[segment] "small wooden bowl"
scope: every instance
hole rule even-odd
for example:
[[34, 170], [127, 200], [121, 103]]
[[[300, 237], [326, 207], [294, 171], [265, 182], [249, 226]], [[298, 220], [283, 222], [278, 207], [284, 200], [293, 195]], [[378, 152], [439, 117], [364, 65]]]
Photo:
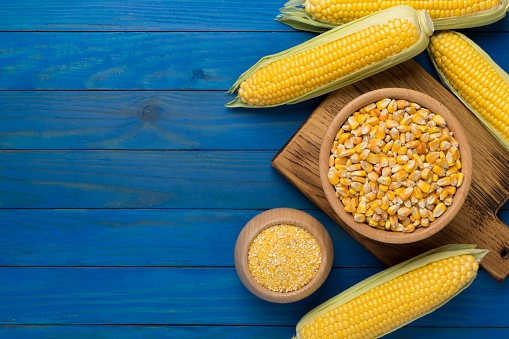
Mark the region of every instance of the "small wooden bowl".
[[[327, 231], [320, 222], [310, 215], [304, 212], [295, 209], [285, 208], [276, 208], [260, 213], [248, 222], [241, 231], [237, 239], [234, 252], [235, 267], [240, 279], [249, 291], [264, 300], [276, 303], [288, 303], [300, 300], [310, 295], [320, 287], [327, 277], [331, 269], [334, 255], [332, 242], [330, 236]], [[299, 226], [311, 233], [317, 241], [321, 249], [321, 263], [317, 273], [311, 281], [306, 285], [298, 290], [286, 293], [272, 291], [258, 283], [252, 275], [248, 266], [248, 256], [249, 248], [252, 242], [260, 232], [269, 227], [277, 224], [287, 224]]]
[[[319, 163], [319, 170], [322, 187], [329, 203], [339, 217], [345, 222], [347, 226], [366, 237], [376, 241], [384, 243], [399, 244], [416, 242], [434, 235], [446, 226], [460, 210], [467, 196], [470, 187], [472, 174], [472, 161], [470, 147], [465, 133], [459, 122], [447, 108], [435, 99], [423, 93], [403, 88], [385, 88], [366, 93], [349, 102], [334, 118], [326, 131], [320, 150]], [[453, 204], [447, 208], [446, 212], [425, 228], [421, 227], [410, 233], [393, 232], [374, 228], [364, 223], [357, 223], [351, 214], [345, 211], [342, 202], [336, 197], [335, 190], [328, 180], [327, 176], [330, 151], [335, 136], [348, 117], [360, 108], [370, 103], [375, 102], [383, 98], [404, 99], [416, 103], [445, 118], [447, 126], [453, 133], [459, 144], [459, 149], [461, 156], [462, 167], [461, 172], [465, 175], [463, 183], [457, 190], [453, 198]]]

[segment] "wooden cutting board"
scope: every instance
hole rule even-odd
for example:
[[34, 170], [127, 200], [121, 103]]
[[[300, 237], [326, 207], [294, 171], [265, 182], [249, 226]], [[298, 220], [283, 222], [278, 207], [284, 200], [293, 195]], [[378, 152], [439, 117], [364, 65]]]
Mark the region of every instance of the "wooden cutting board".
[[[376, 257], [386, 265], [391, 266], [433, 248], [452, 243], [471, 243], [491, 251], [482, 261], [482, 266], [497, 282], [501, 282], [509, 275], [509, 227], [498, 219], [496, 215], [509, 196], [509, 154], [491, 135], [476, 118], [460, 101], [414, 61], [410, 60], [378, 74], [329, 94], [320, 105], [272, 160], [272, 166], [278, 171]], [[399, 87], [413, 89], [432, 96], [445, 105], [455, 115], [466, 131], [471, 146], [473, 162], [473, 173], [471, 189], [461, 210], [452, 222], [441, 231], [429, 238], [415, 243], [399, 245], [377, 243], [348, 228], [335, 213], [327, 201], [320, 182], [318, 160], [321, 142], [329, 123], [344, 105], [356, 97], [369, 91], [388, 87]]]

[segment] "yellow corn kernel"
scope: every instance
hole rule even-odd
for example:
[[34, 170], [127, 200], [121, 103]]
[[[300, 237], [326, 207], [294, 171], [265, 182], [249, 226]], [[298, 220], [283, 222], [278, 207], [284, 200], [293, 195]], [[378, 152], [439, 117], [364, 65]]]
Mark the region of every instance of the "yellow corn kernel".
[[423, 180], [427, 180], [430, 177], [431, 173], [431, 169], [429, 167], [425, 167], [421, 172], [421, 177]]
[[456, 168], [461, 169], [462, 167], [461, 160], [459, 159], [457, 160], [456, 161], [456, 165], [455, 163]]
[[366, 159], [368, 162], [374, 165], [376, 165], [379, 161], [380, 158], [374, 154], [370, 153]]
[[387, 213], [392, 216], [393, 215], [395, 215], [398, 210], [400, 206], [397, 204], [391, 206], [387, 209]]
[[395, 142], [391, 140], [391, 141], [387, 143], [383, 146], [382, 151], [384, 153], [386, 153], [390, 151], [394, 143]]
[[400, 197], [404, 200], [406, 200], [410, 198], [413, 192], [413, 188], [412, 187], [408, 187], [403, 190], [403, 191], [400, 195]]
[[458, 173], [457, 181], [458, 179], [456, 187], [460, 187], [462, 185], [464, 178], [464, 174], [462, 173]]
[[408, 148], [406, 146], [402, 146], [398, 149], [397, 154], [402, 155], [406, 155], [408, 152]]
[[393, 190], [388, 190], [385, 194], [386, 197], [391, 201], [395, 198], [396, 194]]
[[425, 158], [426, 158], [426, 162], [431, 164], [435, 163], [435, 162], [439, 157], [439, 152], [431, 152], [427, 154]]
[[445, 177], [443, 178], [442, 178], [437, 181], [437, 185], [440, 186], [447, 186], [451, 184], [451, 180], [450, 177]]
[[328, 172], [328, 176], [327, 174], [328, 179], [331, 184], [331, 185], [335, 185], [339, 183], [340, 181], [339, 175], [337, 169], [336, 171], [335, 167], [331, 167]]
[[442, 203], [438, 203], [434, 209], [433, 212], [433, 216], [436, 218], [440, 217], [446, 211], [447, 207]]
[[433, 140], [429, 143], [429, 147], [430, 151], [434, 152], [434, 151], [438, 150], [440, 143], [440, 141], [437, 137], [433, 138], [434, 135], [438, 134], [437, 132], [436, 134], [430, 135], [430, 139], [432, 139]]
[[367, 205], [365, 201], [360, 201], [358, 206], [356, 212], [359, 213], [365, 214], [367, 210]]
[[446, 162], [448, 166], [454, 166], [455, 164], [455, 160], [453, 154], [450, 152], [448, 152], [445, 157]]
[[[445, 176], [446, 174], [443, 168], [435, 164], [434, 163], [432, 170], [435, 174], [441, 177]], [[435, 181], [437, 180], [432, 180]]]
[[376, 106], [378, 110], [382, 110], [386, 108], [387, 108], [391, 101], [391, 99], [387, 98], [383, 98], [385, 99], [382, 99], [377, 102], [376, 101]]
[[446, 124], [445, 119], [441, 116], [437, 114], [435, 115], [434, 115], [432, 120], [435, 122], [437, 126], [444, 127]]
[[422, 180], [418, 180], [416, 188], [417, 187], [424, 193], [425, 193], [429, 192], [431, 187], [430, 184], [429, 184]]
[[407, 162], [403, 167], [406, 172], [410, 173], [414, 171], [416, 167], [416, 162], [413, 160], [411, 160]]
[[400, 170], [394, 174], [396, 182], [397, 181], [402, 181], [406, 180], [408, 176], [408, 172], [407, 172], [404, 170]]
[[409, 174], [408, 178], [413, 181], [417, 182], [420, 178], [421, 171], [417, 170], [414, 170], [413, 172]]
[[446, 171], [446, 176], [451, 176], [452, 174], [456, 174], [460, 171], [458, 169], [455, 165], [451, 167]]
[[343, 157], [338, 157], [335, 159], [335, 163], [334, 166], [339, 169], [340, 166], [346, 165], [346, 164], [348, 160], [347, 158]]
[[447, 190], [443, 189], [442, 189], [439, 196], [440, 201], [444, 201], [449, 195]]
[[445, 169], [446, 168], [448, 167], [447, 163], [445, 159], [445, 156], [444, 158], [440, 158], [435, 161], [435, 163], [436, 165], [441, 167]]
[[352, 216], [354, 216], [354, 220], [359, 223], [361, 223], [365, 222], [366, 216], [364, 214], [356, 213]]
[[404, 155], [398, 155], [396, 159], [398, 164], [404, 165], [405, 164], [409, 161], [409, 159], [407, 155], [406, 154]]
[[423, 193], [421, 189], [417, 186], [416, 185], [413, 189], [413, 195], [416, 199], [420, 199], [423, 198]]

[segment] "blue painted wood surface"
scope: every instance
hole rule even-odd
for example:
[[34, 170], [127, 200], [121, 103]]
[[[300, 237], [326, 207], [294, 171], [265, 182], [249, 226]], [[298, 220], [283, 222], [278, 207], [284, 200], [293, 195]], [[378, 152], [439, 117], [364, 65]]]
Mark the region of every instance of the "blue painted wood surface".
[[[296, 31], [273, 20], [285, 0], [246, 1], [242, 0], [137, 1], [103, 0], [5, 0], [0, 2], [0, 265], [0, 338], [135, 338], [156, 337], [181, 338], [290, 338], [300, 317], [312, 307], [383, 268], [382, 264], [299, 192], [270, 166], [270, 160], [318, 105], [322, 98], [291, 106], [260, 110], [226, 109], [223, 105], [233, 97], [224, 92], [243, 71], [264, 55], [274, 53], [305, 41], [314, 34]], [[333, 269], [325, 284], [311, 297], [290, 305], [271, 304], [255, 297], [243, 287], [233, 267], [233, 249], [237, 235], [245, 223], [260, 211], [276, 207], [291, 207], [305, 210], [320, 220], [332, 236], [335, 252]], [[498, 284], [482, 271], [472, 286], [441, 309], [392, 334], [387, 338], [509, 338], [509, 282]], [[464, 31], [509, 72], [509, 18], [494, 24]], [[436, 77], [425, 52], [416, 57], [417, 62]], [[498, 213], [502, 221], [509, 222], [508, 204]]]

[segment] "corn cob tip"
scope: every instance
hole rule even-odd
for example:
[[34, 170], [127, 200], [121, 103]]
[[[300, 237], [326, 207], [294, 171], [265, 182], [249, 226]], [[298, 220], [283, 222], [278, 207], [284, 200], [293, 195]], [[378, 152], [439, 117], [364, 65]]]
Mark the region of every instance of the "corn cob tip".
[[428, 36], [432, 35], [434, 31], [434, 24], [428, 11], [426, 10], [421, 10], [423, 11], [418, 11], [418, 15], [420, 23], [424, 33]]

